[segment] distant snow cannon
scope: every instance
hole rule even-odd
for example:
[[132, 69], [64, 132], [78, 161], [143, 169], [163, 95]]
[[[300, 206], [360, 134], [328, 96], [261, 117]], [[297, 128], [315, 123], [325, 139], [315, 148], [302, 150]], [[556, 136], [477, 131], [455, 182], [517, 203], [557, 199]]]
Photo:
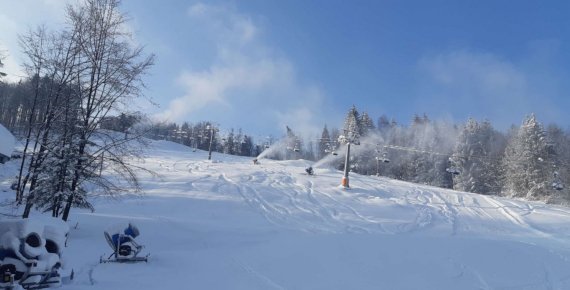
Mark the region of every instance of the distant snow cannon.
[[458, 175], [462, 172], [458, 171], [460, 170], [454, 167], [448, 167], [450, 168], [446, 168], [446, 172], [451, 173], [453, 175]]
[[551, 185], [553, 189], [560, 191], [564, 189], [564, 185], [562, 182], [561, 178], [559, 177], [559, 173], [556, 171], [554, 171], [554, 180], [553, 180]]
[[446, 168], [446, 172], [450, 173], [453, 176], [459, 175], [461, 174], [461, 170], [460, 172], [459, 168], [455, 167], [453, 163], [453, 159], [451, 157], [449, 158], [448, 159], [448, 167]]
[[390, 159], [388, 157], [387, 159], [387, 154], [385, 153], [381, 156], [376, 156], [375, 158], [377, 162], [384, 163], [390, 163]]
[[140, 235], [139, 229], [133, 223], [128, 223], [126, 226], [121, 224], [113, 226], [108, 230], [103, 233], [110, 247], [112, 248], [113, 252], [109, 257], [105, 259], [101, 256], [100, 263], [115, 262], [142, 262], [140, 261], [148, 262], [148, 254], [145, 256], [139, 256], [140, 253], [144, 246], [138, 244], [134, 239]]
[[[34, 222], [28, 220], [8, 221], [0, 222], [0, 288], [9, 289], [16, 289], [16, 287], [21, 287], [25, 289], [37, 289], [60, 285], [73, 279], [73, 271], [69, 272], [64, 270], [62, 259], [61, 261], [62, 250], [65, 244], [57, 245], [57, 253], [49, 253], [53, 248], [54, 240], [61, 241], [65, 241], [68, 230], [67, 225], [63, 221], [61, 225], [45, 225], [44, 223]], [[46, 234], [50, 238], [46, 239]]]

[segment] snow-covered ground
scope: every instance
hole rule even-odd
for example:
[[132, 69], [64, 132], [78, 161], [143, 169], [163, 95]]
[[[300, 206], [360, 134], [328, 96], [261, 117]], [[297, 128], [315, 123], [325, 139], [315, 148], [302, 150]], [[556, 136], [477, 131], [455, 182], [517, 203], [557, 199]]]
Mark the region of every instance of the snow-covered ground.
[[[206, 161], [207, 153], [165, 141], [154, 141], [141, 165], [157, 172], [160, 176], [141, 175], [146, 193], [142, 196], [123, 196], [117, 199], [98, 199], [95, 213], [74, 209], [69, 224], [72, 229], [65, 255], [77, 274], [74, 283], [62, 289], [412, 289], [570, 289], [570, 208], [459, 192], [376, 177], [351, 175], [351, 190], [340, 189], [341, 172], [330, 169], [316, 169], [316, 177], [303, 174], [308, 161], [275, 161], [262, 159], [260, 165], [253, 165], [252, 159], [214, 154], [213, 161]], [[144, 252], [151, 254], [149, 262], [136, 264], [99, 264], [99, 256], [111, 251], [103, 237], [103, 230], [113, 224], [129, 221], [136, 223], [142, 232], [138, 241], [146, 245]], [[1, 178], [13, 176], [5, 171], [16, 168], [7, 163]], [[0, 181], [1, 190], [10, 184]]]
[[8, 157], [10, 157], [12, 152], [13, 152], [15, 145], [15, 139], [13, 135], [4, 126], [0, 124], [0, 154], [2, 154]]

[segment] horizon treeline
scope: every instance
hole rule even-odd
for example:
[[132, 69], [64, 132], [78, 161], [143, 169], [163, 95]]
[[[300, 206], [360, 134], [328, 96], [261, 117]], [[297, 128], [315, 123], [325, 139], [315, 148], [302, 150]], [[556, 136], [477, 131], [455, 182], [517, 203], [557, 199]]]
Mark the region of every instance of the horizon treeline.
[[[343, 136], [350, 135], [355, 140], [350, 159], [350, 170], [358, 174], [383, 176], [400, 180], [475, 193], [515, 197], [557, 203], [567, 203], [570, 199], [570, 194], [565, 186], [570, 180], [570, 134], [556, 124], [542, 125], [534, 114], [527, 115], [519, 126], [512, 125], [505, 133], [495, 129], [490, 121], [470, 119], [461, 124], [432, 120], [426, 115], [414, 115], [408, 125], [402, 125], [384, 115], [375, 120], [365, 112], [360, 113], [354, 105], [347, 113], [342, 128], [329, 128], [326, 124], [320, 135], [305, 140], [288, 127], [286, 135], [280, 138], [268, 138], [257, 141], [240, 129], [222, 132], [208, 129], [213, 127], [212, 122], [183, 123], [143, 122], [139, 125], [146, 137], [173, 141], [196, 149], [209, 150], [210, 135], [213, 131], [212, 151], [228, 154], [254, 157], [273, 145], [279, 145], [281, 149], [266, 156], [273, 159], [291, 159], [324, 160], [318, 166], [328, 166], [340, 169], [344, 168], [344, 157]], [[105, 128], [121, 131], [121, 126], [106, 124]], [[115, 119], [113, 123], [120, 123], [122, 116]], [[134, 123], [124, 127], [132, 127]]]

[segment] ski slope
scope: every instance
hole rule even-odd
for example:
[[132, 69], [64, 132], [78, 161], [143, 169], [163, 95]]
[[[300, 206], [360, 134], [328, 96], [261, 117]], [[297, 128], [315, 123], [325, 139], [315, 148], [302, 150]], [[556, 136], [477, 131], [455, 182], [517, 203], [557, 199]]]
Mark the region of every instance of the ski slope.
[[[65, 254], [76, 275], [75, 282], [62, 288], [67, 289], [401, 289], [570, 289], [570, 208], [453, 191], [377, 177], [351, 175], [349, 191], [339, 187], [341, 172], [330, 169], [316, 169], [316, 176], [304, 175], [304, 169], [311, 162], [262, 160], [254, 166], [251, 159], [213, 153], [213, 161], [207, 161], [207, 153], [165, 141], [153, 141], [144, 158], [136, 162], [157, 172], [158, 176], [140, 175], [145, 195], [126, 195], [114, 198], [98, 198], [95, 213], [74, 209], [69, 223], [72, 228]], [[111, 252], [103, 237], [103, 230], [113, 224], [130, 221], [138, 225], [141, 235], [137, 240], [146, 246], [143, 252], [151, 254], [149, 262], [137, 264], [99, 264], [99, 256]]]

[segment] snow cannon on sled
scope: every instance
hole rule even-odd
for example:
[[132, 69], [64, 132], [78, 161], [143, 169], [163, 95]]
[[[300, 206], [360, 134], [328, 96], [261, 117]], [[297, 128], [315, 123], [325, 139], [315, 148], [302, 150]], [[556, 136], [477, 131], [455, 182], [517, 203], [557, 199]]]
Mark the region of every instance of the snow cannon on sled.
[[134, 239], [140, 235], [138, 228], [134, 224], [130, 223], [125, 227], [124, 225], [117, 225], [107, 231], [104, 232], [105, 239], [113, 251], [111, 255], [106, 258], [100, 257], [100, 263], [117, 262], [148, 262], [148, 254], [144, 256], [138, 256], [144, 247], [143, 245], [139, 245]]
[[26, 218], [26, 220], [0, 222], [0, 289], [39, 289], [58, 286], [69, 283], [73, 278], [73, 270], [68, 271], [62, 258], [62, 254], [69, 229], [65, 223], [57, 220], [50, 224], [35, 222]]

